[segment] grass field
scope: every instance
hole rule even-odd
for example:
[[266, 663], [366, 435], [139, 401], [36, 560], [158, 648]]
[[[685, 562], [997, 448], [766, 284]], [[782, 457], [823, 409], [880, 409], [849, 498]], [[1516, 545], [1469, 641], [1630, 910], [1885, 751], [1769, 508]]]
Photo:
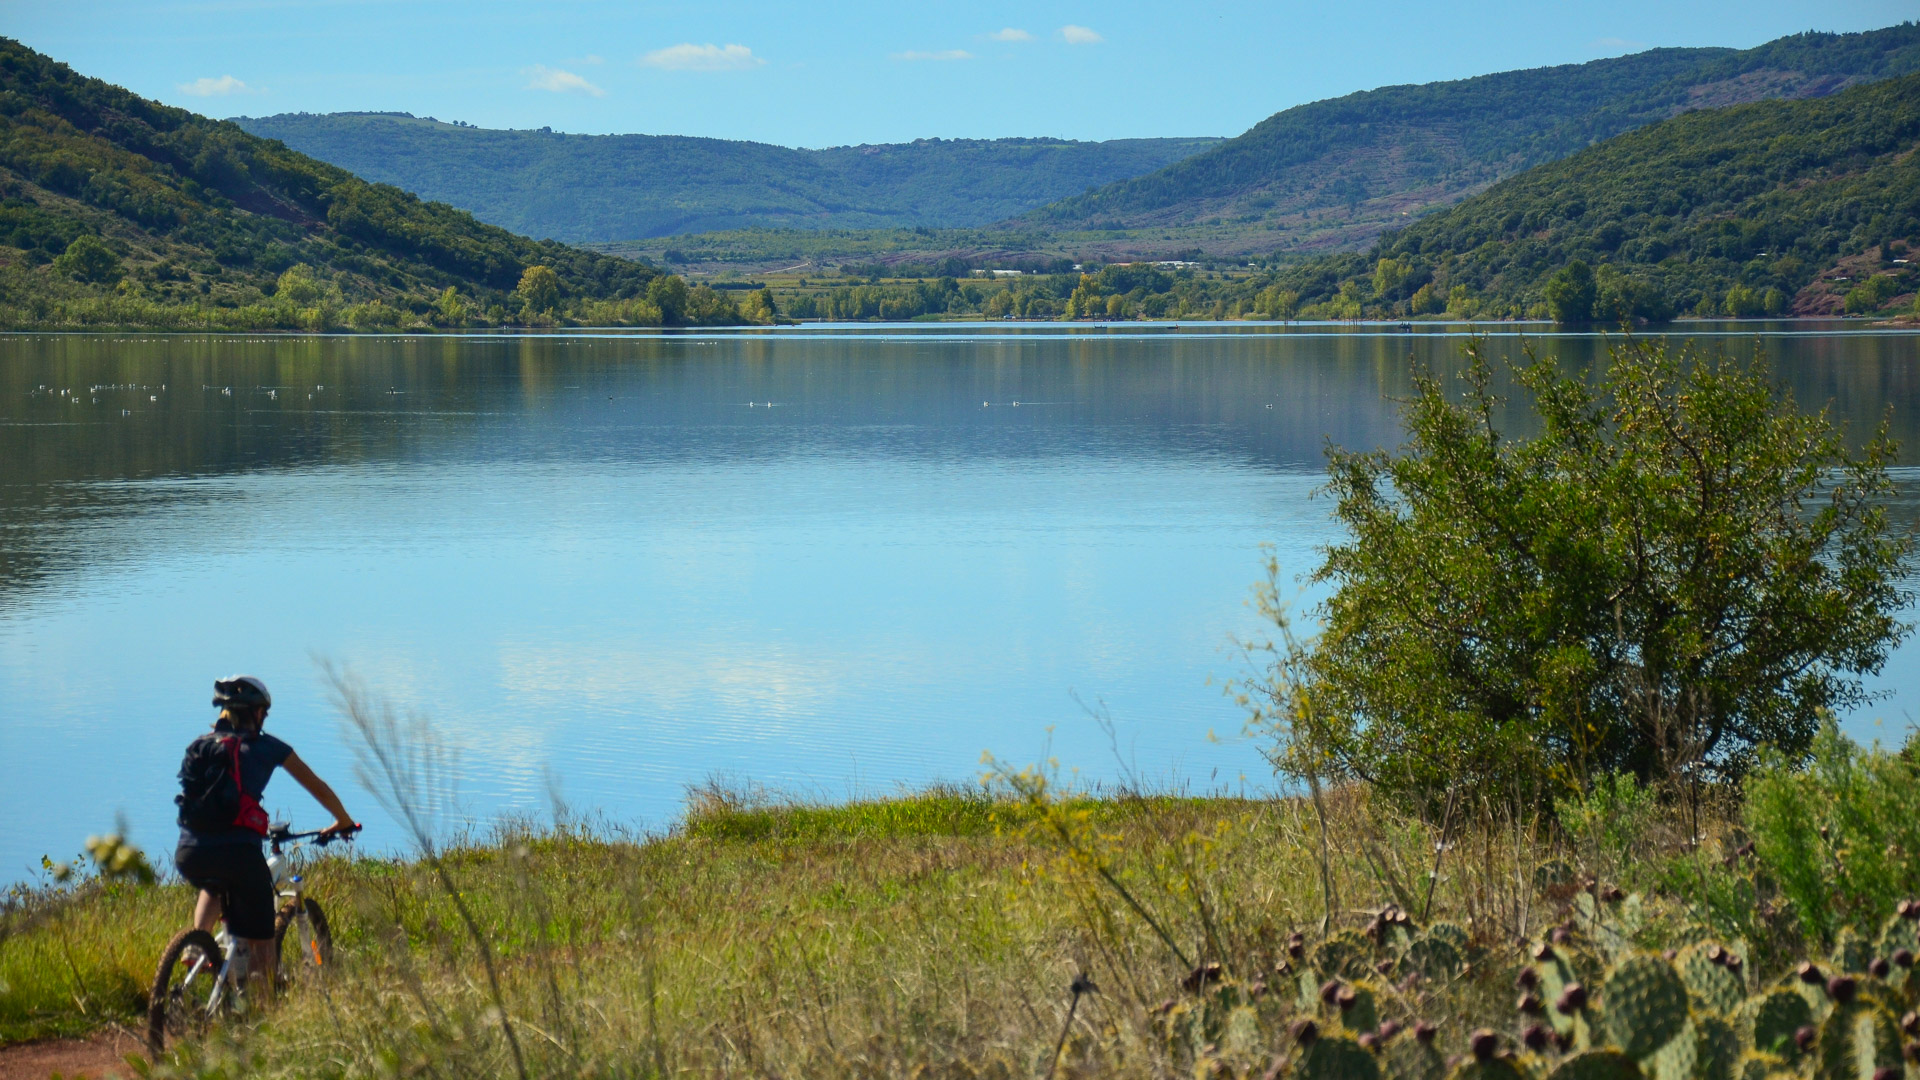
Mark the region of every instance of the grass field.
[[[1203, 964], [1220, 964], [1223, 977], [1264, 989], [1261, 1030], [1278, 1031], [1300, 1006], [1283, 970], [1292, 933], [1314, 939], [1366, 922], [1383, 903], [1462, 925], [1491, 955], [1482, 974], [1407, 992], [1394, 1005], [1442, 1023], [1441, 1044], [1461, 1046], [1473, 1026], [1508, 1022], [1513, 947], [1562, 916], [1565, 875], [1540, 876], [1541, 864], [1589, 866], [1630, 886], [1651, 887], [1645, 932], [1654, 940], [1682, 923], [1687, 898], [1669, 893], [1680, 849], [1664, 824], [1636, 832], [1640, 864], [1539, 831], [1453, 822], [1434, 877], [1439, 827], [1372, 806], [1359, 788], [1327, 799], [1324, 866], [1320, 814], [1309, 800], [1057, 798], [1028, 779], [1000, 790], [940, 790], [888, 800], [825, 806], [702, 793], [672, 836], [634, 837], [569, 825], [506, 829], [439, 848], [444, 883], [429, 861], [328, 857], [307, 868], [309, 882], [335, 923], [339, 963], [320, 987], [293, 994], [265, 1019], [238, 1023], [161, 1067], [161, 1074], [384, 1076], [550, 1075], [1043, 1076], [1062, 1038], [1062, 1075], [1162, 1075], [1187, 1068], [1200, 1048], [1169, 1040], [1167, 1019]], [[137, 1022], [155, 956], [191, 911], [186, 888], [90, 882], [15, 896], [0, 928], [0, 1039], [11, 1041]], [[1257, 1074], [1272, 1051], [1266, 1038], [1229, 1051]], [[1069, 985], [1083, 973], [1099, 988], [1076, 1004]], [[484, 969], [496, 965], [505, 1024]]]

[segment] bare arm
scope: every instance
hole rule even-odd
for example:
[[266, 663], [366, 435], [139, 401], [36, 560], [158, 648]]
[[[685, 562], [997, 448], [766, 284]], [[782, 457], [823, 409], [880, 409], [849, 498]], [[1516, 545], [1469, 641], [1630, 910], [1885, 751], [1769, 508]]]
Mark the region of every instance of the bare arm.
[[326, 832], [352, 832], [357, 826], [331, 787], [315, 773], [294, 753], [289, 753], [282, 766], [290, 776], [302, 785], [326, 810], [334, 815], [336, 822]]

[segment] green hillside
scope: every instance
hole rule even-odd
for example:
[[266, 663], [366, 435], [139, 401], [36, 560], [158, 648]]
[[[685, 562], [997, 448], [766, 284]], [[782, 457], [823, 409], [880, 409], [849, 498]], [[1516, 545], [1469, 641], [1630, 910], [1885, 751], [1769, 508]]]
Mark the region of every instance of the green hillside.
[[1920, 278], [1908, 257], [1920, 258], [1920, 77], [1913, 74], [1813, 100], [1768, 102], [1691, 112], [1530, 171], [1383, 239], [1371, 254], [1324, 257], [1287, 268], [1260, 284], [1274, 296], [1294, 295], [1303, 312], [1331, 316], [1436, 314], [1557, 317], [1565, 321], [1669, 318], [1673, 315], [1861, 314], [1906, 309]]
[[[10, 39], [0, 39], [0, 325], [318, 326], [333, 325], [397, 326], [420, 321], [557, 317], [585, 303], [633, 304], [646, 293], [658, 273], [641, 263], [518, 236], [441, 203], [426, 202], [391, 186], [375, 184], [227, 124], [151, 101], [74, 71]], [[538, 264], [551, 268], [532, 298], [516, 291], [525, 270]]]
[[1609, 137], [1694, 109], [1776, 98], [1819, 97], [1856, 84], [1920, 71], [1920, 25], [1909, 23], [1867, 34], [1798, 34], [1752, 49], [1660, 49], [1584, 64], [1509, 72], [1449, 82], [1389, 87], [1292, 108], [1269, 118], [1244, 134], [1164, 169], [1063, 200], [1027, 214], [1022, 224], [1069, 228], [1150, 228], [1235, 225], [1259, 235], [1240, 238], [1234, 250], [1293, 251], [1362, 249], [1382, 232], [1540, 163], [1556, 160]]
[[469, 210], [481, 219], [523, 234], [579, 243], [620, 241], [705, 231], [763, 228], [967, 227], [1005, 219], [1066, 195], [1154, 170], [1216, 144], [1214, 138], [1138, 139], [1091, 143], [1047, 139], [943, 140], [806, 150], [749, 142], [676, 136], [560, 134], [545, 130], [492, 130], [390, 113], [300, 114], [234, 118], [240, 127], [369, 178]]

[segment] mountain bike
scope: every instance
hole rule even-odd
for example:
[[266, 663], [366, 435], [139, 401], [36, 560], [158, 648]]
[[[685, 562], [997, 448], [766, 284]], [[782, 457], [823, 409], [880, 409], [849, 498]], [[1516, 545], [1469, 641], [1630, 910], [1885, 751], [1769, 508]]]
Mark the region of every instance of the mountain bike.
[[[174, 936], [161, 956], [149, 997], [147, 1042], [156, 1059], [169, 1041], [201, 1037], [216, 1021], [244, 1010], [247, 957], [223, 923], [217, 935], [193, 927]], [[351, 841], [353, 833], [293, 832], [288, 825], [275, 825], [266, 836], [271, 847], [268, 862], [280, 903], [275, 920], [274, 938], [281, 985], [318, 979], [333, 963], [333, 944], [326, 914], [317, 900], [304, 894], [304, 876], [295, 872], [295, 855], [308, 846], [322, 847], [339, 840]], [[286, 949], [290, 939], [295, 951], [289, 964]]]

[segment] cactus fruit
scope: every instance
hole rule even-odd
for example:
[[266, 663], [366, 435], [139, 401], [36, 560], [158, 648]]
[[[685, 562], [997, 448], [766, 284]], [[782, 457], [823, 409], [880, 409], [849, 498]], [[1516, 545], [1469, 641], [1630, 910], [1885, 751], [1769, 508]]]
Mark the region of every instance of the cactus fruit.
[[1673, 1039], [1687, 1022], [1688, 1006], [1686, 987], [1671, 965], [1657, 956], [1641, 955], [1625, 959], [1607, 975], [1602, 991], [1607, 1031], [1614, 1043], [1636, 1059], [1645, 1059]]
[[1625, 1054], [1613, 1049], [1588, 1050], [1571, 1056], [1558, 1064], [1547, 1076], [1547, 1080], [1641, 1080], [1642, 1074], [1636, 1062]]
[[1350, 1038], [1322, 1036], [1309, 1042], [1303, 1040], [1303, 1049], [1293, 1070], [1293, 1076], [1299, 1080], [1380, 1080], [1381, 1074], [1376, 1057]]
[[1742, 1023], [1745, 1039], [1755, 1050], [1789, 1059], [1797, 1056], [1798, 1048], [1795, 1039], [1795, 1031], [1813, 1022], [1813, 1010], [1804, 997], [1793, 989], [1779, 988], [1750, 1000], [1742, 1010]]
[[1727, 953], [1718, 946], [1692, 945], [1681, 951], [1677, 965], [1681, 978], [1696, 1009], [1724, 1017], [1731, 1017], [1745, 1000], [1744, 980], [1725, 964]]
[[1814, 1073], [1816, 1080], [1873, 1080], [1874, 1074], [1882, 1068], [1900, 1068], [1902, 1063], [1902, 1042], [1897, 1022], [1889, 1011], [1872, 1004], [1838, 1005], [1821, 1026], [1817, 1040]]

